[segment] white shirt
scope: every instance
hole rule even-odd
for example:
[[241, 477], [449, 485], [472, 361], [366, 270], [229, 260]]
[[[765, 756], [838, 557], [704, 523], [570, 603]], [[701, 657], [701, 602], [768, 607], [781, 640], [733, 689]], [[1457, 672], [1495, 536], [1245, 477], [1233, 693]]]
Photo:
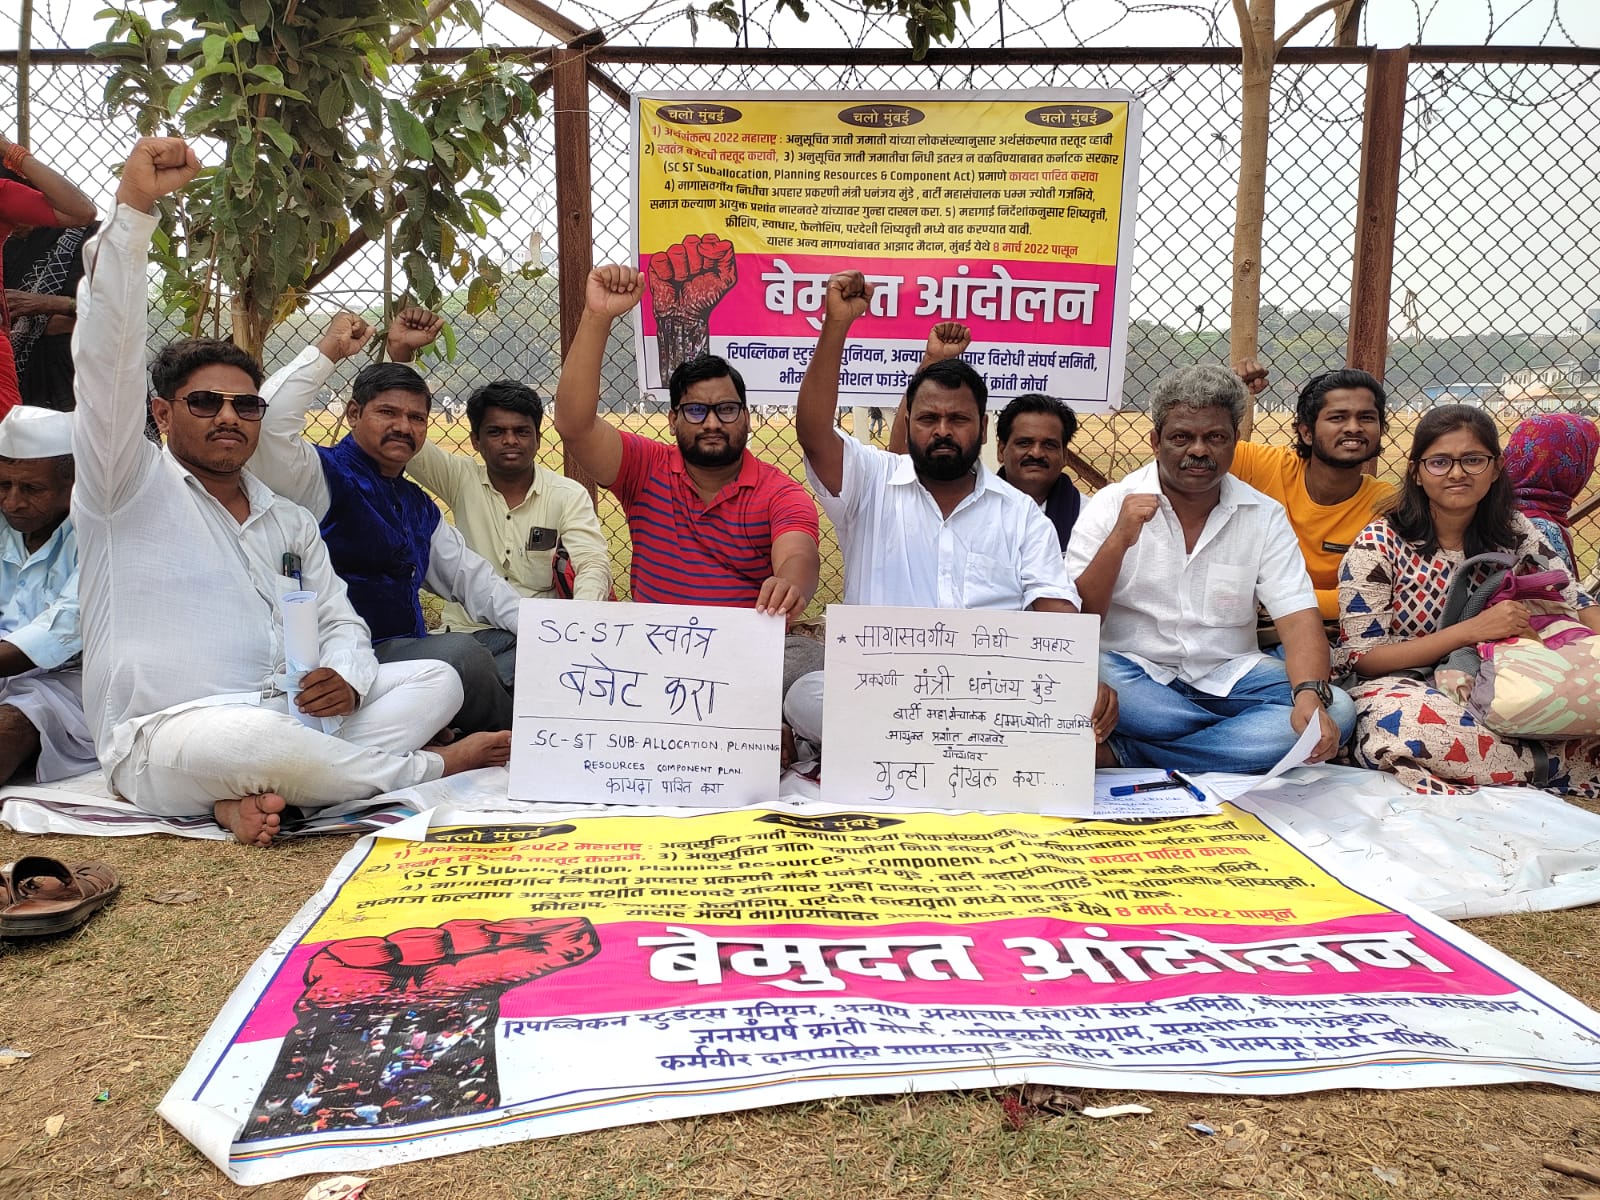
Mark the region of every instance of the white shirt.
[[807, 478], [823, 509], [836, 527], [844, 558], [845, 603], [888, 606], [1023, 610], [1040, 598], [1058, 598], [1080, 607], [1079, 595], [1062, 565], [1055, 529], [1032, 499], [999, 479], [981, 464], [977, 464], [975, 486], [946, 517], [917, 477], [910, 456], [892, 454], [840, 434], [844, 456], [840, 493], [835, 497], [822, 486], [807, 460]]
[[[276, 492], [305, 507], [319, 522], [326, 514], [332, 501], [316, 446], [302, 436], [307, 413], [318, 392], [336, 368], [315, 346], [308, 346], [287, 366], [274, 373], [263, 385], [262, 394], [269, 401], [258, 448], [251, 461], [252, 470]], [[521, 595], [469, 546], [455, 526], [441, 518], [430, 539], [429, 560], [423, 578], [423, 587], [446, 600], [456, 602], [474, 622], [517, 633]]]
[[1100, 632], [1100, 650], [1125, 655], [1160, 684], [1178, 679], [1208, 694], [1222, 696], [1265, 657], [1258, 649], [1256, 607], [1258, 601], [1273, 619], [1318, 606], [1298, 543], [1283, 506], [1231, 476], [1223, 476], [1218, 502], [1209, 514], [1192, 552], [1186, 552], [1182, 526], [1160, 487], [1154, 462], [1105, 487], [1084, 503], [1063, 557], [1072, 579], [1078, 579], [1111, 533], [1127, 494], [1157, 494], [1160, 506], [1124, 558]]
[[12, 643], [40, 669], [52, 669], [63, 665], [80, 654], [78, 545], [71, 518], [63, 521], [37, 550], [29, 555], [22, 534], [0, 520], [0, 639]]
[[274, 494], [246, 471], [241, 477], [251, 514], [241, 525], [178, 460], [145, 438], [148, 249], [156, 217], [119, 205], [85, 249], [87, 270], [78, 293], [79, 324], [72, 335], [79, 417], [74, 426], [76, 473], [71, 510], [79, 547], [85, 709], [102, 764], [109, 777], [128, 754], [140, 727], [157, 714], [222, 703], [256, 703], [285, 662], [278, 596], [299, 586], [279, 572], [286, 551], [301, 556], [303, 588], [317, 592], [322, 665], [335, 669], [360, 696], [370, 689], [378, 671], [366, 626], [349, 605], [344, 586], [332, 570], [315, 522], [304, 509]]

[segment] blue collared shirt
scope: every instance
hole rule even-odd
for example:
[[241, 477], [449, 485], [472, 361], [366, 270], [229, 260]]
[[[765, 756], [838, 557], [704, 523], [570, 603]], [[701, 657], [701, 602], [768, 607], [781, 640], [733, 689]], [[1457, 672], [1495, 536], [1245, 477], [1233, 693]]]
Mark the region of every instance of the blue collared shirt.
[[15, 645], [39, 668], [57, 668], [81, 653], [78, 592], [79, 578], [77, 539], [70, 518], [64, 521], [35, 553], [28, 555], [22, 535], [0, 521], [0, 638]]

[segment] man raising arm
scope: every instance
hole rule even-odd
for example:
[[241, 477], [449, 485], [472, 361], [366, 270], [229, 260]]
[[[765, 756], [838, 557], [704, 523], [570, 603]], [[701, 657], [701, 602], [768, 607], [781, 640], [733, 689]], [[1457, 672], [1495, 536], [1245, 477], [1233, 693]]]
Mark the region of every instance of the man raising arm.
[[633, 601], [749, 607], [792, 620], [804, 611], [816, 589], [820, 565], [816, 508], [804, 488], [780, 470], [755, 458], [747, 449], [750, 421], [743, 378], [721, 357], [703, 354], [678, 365], [669, 379], [669, 425], [676, 445], [667, 445], [619, 430], [598, 413], [602, 362], [611, 325], [639, 302], [644, 286], [640, 271], [612, 264], [590, 272], [582, 317], [562, 368], [553, 418], [568, 453], [601, 485], [615, 493], [627, 517], [633, 544], [631, 588]]
[[[120, 180], [116, 208], [89, 249], [74, 341], [78, 394], [72, 515], [79, 539], [85, 694], [95, 698], [88, 716], [110, 786], [142, 809], [164, 815], [211, 814], [241, 841], [266, 846], [277, 833], [286, 804], [313, 806], [356, 800], [458, 771], [507, 761], [510, 735], [478, 735], [432, 751], [420, 750], [460, 703], [460, 683], [439, 663], [378, 664], [308, 512], [266, 489], [245, 467], [257, 444], [262, 408], [259, 364], [230, 342], [187, 338], [166, 347], [152, 369], [152, 410], [168, 442], [164, 452], [144, 438], [148, 251], [158, 197], [182, 188], [201, 169], [193, 151], [180, 139], [148, 138], [135, 145]], [[301, 723], [277, 685], [285, 655], [279, 597], [301, 585], [317, 593], [320, 664], [297, 681], [298, 712], [338, 728], [336, 737]], [[300, 564], [301, 582], [283, 573], [290, 560]]]

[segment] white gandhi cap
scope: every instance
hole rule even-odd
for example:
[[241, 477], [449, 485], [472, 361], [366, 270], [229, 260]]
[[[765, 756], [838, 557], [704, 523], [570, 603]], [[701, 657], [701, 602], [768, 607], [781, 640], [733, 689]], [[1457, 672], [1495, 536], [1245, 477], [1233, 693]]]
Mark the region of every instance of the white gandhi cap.
[[19, 405], [13, 408], [0, 422], [0, 456], [12, 459], [37, 459], [73, 454], [72, 434], [74, 414], [40, 407]]

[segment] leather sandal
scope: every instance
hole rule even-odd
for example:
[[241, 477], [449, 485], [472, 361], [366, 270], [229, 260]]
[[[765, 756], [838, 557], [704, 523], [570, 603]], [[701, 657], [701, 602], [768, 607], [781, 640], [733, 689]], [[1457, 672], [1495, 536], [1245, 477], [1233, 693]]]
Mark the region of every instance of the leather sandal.
[[45, 936], [66, 932], [82, 924], [120, 892], [122, 883], [116, 871], [102, 862], [82, 863], [70, 869], [58, 860], [44, 856], [25, 856], [15, 863], [10, 872], [8, 893], [11, 902], [0, 910], [0, 938], [6, 939]]

